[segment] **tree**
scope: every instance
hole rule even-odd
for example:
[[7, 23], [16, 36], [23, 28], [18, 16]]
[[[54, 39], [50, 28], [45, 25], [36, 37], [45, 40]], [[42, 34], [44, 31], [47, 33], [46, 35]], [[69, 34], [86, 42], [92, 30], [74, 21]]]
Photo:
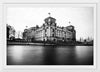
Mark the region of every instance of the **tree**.
[[36, 24], [36, 28], [39, 28], [38, 24], [37, 26]]
[[7, 38], [9, 38], [9, 30], [10, 30], [8, 26], [7, 28]]

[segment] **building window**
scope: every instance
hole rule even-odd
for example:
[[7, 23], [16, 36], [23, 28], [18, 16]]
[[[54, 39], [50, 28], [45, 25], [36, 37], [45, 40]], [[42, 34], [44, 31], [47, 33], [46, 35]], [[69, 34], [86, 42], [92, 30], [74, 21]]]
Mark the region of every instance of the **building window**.
[[54, 32], [56, 30], [54, 29], [51, 31]]
[[54, 34], [51, 35], [54, 37]]
[[46, 28], [45, 31], [46, 33]]

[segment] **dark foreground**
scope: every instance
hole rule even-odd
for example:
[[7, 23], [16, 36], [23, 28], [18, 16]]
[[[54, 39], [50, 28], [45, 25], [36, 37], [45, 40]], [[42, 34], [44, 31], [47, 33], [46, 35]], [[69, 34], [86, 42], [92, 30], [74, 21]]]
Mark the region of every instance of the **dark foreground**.
[[48, 46], [50, 45], [46, 46], [39, 46], [27, 45], [29, 46], [25, 45], [8, 45], [7, 48], [7, 65], [93, 65], [93, 46]]

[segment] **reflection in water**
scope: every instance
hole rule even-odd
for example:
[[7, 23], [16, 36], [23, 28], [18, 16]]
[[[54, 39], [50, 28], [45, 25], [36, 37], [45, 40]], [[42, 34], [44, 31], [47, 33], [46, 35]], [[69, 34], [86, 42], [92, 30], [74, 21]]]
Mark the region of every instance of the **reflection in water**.
[[91, 46], [86, 46], [88, 47], [84, 46], [81, 47], [79, 46], [76, 47], [76, 51], [77, 59], [76, 57], [78, 64], [84, 64], [84, 65], [88, 63], [89, 64], [91, 65], [91, 62], [93, 65], [93, 47]]
[[93, 46], [30, 46], [32, 45], [27, 46], [21, 45], [23, 46], [8, 45], [7, 50], [7, 64], [10, 65], [93, 65]]
[[75, 52], [76, 48], [75, 46], [68, 46], [65, 48], [61, 46], [59, 48], [58, 46], [57, 52], [58, 56], [57, 54], [57, 62], [58, 64], [69, 65], [74, 65], [76, 62], [76, 50]]
[[43, 49], [44, 53], [44, 64], [51, 65], [56, 65], [56, 48], [57, 50], [56, 46], [44, 46], [44, 51]]
[[43, 55], [42, 51], [43, 53], [42, 48], [43, 47], [33, 46], [35, 47], [31, 46], [8, 46], [8, 51], [7, 56], [8, 54], [8, 60], [7, 60], [9, 65], [10, 62], [10, 64], [14, 64], [18, 65], [17, 64], [21, 65], [21, 64], [23, 65], [28, 64], [26, 65], [37, 64], [42, 64], [43, 62], [42, 61], [43, 57], [42, 53]]
[[9, 56], [11, 56], [12, 54], [13, 60], [17, 63], [24, 61], [23, 60], [23, 48], [19, 46], [17, 49], [14, 45], [14, 49], [13, 47], [12, 50], [10, 52]]

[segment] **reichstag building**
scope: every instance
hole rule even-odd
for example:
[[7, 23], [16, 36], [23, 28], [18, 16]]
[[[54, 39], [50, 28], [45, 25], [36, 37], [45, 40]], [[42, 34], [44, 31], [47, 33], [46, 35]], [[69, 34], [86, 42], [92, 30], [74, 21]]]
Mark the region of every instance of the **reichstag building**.
[[31, 40], [38, 41], [76, 41], [76, 31], [74, 27], [75, 26], [70, 25], [65, 27], [61, 27], [57, 26], [56, 19], [50, 16], [46, 18], [45, 17], [43, 25], [39, 27], [39, 26], [27, 28], [28, 29], [24, 29], [23, 35], [23, 39], [29, 41], [33, 41]]

